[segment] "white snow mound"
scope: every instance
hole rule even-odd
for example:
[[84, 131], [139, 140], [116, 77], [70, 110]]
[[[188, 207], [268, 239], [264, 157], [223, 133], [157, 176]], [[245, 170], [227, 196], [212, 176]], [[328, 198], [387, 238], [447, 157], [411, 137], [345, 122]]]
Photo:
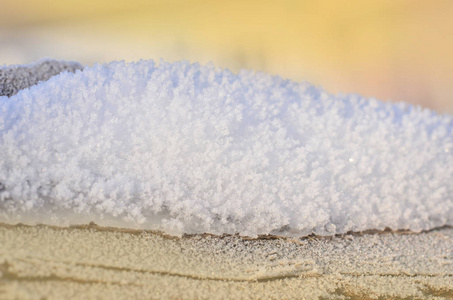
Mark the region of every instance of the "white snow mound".
[[162, 230], [171, 234], [196, 233], [237, 233], [250, 236], [269, 234], [301, 236], [312, 233], [326, 235], [371, 229], [407, 229], [418, 231], [453, 224], [453, 117], [405, 104], [390, 104], [356, 95], [334, 96], [307, 83], [299, 83], [266, 74], [243, 71], [237, 75], [210, 65], [141, 61], [134, 63], [114, 62], [59, 75], [10, 97], [0, 97], [0, 221], [65, 225], [93, 221], [101, 225]]

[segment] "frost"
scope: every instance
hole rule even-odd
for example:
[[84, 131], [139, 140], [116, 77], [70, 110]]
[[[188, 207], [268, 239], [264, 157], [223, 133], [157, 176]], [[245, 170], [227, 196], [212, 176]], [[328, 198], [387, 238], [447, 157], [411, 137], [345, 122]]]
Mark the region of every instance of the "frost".
[[25, 66], [18, 65], [11, 67], [0, 67], [0, 96], [10, 96], [14, 95], [19, 91], [34, 85], [39, 82], [47, 80], [53, 76], [65, 71], [74, 72], [83, 68], [79, 63], [73, 62], [67, 62], [52, 60], [43, 60], [31, 65]]
[[313, 233], [325, 235], [370, 229], [410, 229], [415, 231], [453, 224], [453, 117], [404, 104], [390, 104], [356, 95], [333, 96], [307, 83], [298, 83], [261, 73], [243, 71], [236, 75], [226, 70], [184, 62], [173, 63], [141, 61], [136, 63], [113, 62], [70, 73], [63, 73], [10, 97], [0, 97], [0, 221], [38, 223], [63, 225], [93, 221], [102, 225], [163, 230], [171, 234], [194, 233], [236, 233], [253, 236], [260, 234], [303, 235]]

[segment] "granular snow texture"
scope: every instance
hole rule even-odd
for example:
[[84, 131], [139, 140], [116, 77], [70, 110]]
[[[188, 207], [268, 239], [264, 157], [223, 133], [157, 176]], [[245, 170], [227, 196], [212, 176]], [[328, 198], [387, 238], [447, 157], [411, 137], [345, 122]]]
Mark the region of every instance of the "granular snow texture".
[[67, 62], [52, 60], [43, 60], [32, 65], [24, 66], [0, 67], [0, 96], [11, 96], [17, 94], [18, 91], [34, 85], [41, 81], [45, 81], [52, 77], [65, 71], [74, 72], [83, 68], [81, 64], [74, 62]]
[[236, 75], [226, 70], [184, 62], [173, 63], [141, 61], [136, 63], [114, 62], [59, 75], [10, 97], [0, 97], [0, 221], [64, 225], [94, 221], [100, 225], [161, 230], [171, 234], [194, 233], [237, 233], [250, 236], [269, 234], [301, 236], [312, 233], [326, 235], [371, 229], [409, 229], [415, 231], [453, 224], [453, 117], [405, 104], [390, 104], [356, 95], [335, 96], [307, 83], [298, 83], [261, 73], [243, 71]]

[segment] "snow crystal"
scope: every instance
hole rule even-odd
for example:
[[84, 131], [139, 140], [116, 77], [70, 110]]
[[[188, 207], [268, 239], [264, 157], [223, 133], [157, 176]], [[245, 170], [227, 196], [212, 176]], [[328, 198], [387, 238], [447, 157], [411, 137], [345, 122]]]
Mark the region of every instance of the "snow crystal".
[[142, 61], [134, 63], [114, 62], [59, 75], [10, 97], [0, 96], [0, 221], [65, 225], [93, 221], [101, 225], [162, 230], [172, 234], [191, 233], [236, 233], [252, 236], [259, 234], [304, 235], [312, 233], [324, 235], [383, 228], [419, 230], [453, 224], [453, 117], [405, 104], [391, 104], [354, 95], [334, 96], [307, 83], [299, 83], [262, 73], [243, 71], [236, 75], [226, 70], [184, 62], [174, 63]]
[[11, 67], [0, 67], [0, 96], [7, 96], [9, 97], [16, 94], [20, 90], [27, 88], [36, 84], [41, 81], [46, 81], [51, 77], [65, 71], [74, 72], [83, 68], [81, 64], [74, 62], [68, 62], [52, 60], [43, 60], [31, 65], [25, 66], [18, 65]]

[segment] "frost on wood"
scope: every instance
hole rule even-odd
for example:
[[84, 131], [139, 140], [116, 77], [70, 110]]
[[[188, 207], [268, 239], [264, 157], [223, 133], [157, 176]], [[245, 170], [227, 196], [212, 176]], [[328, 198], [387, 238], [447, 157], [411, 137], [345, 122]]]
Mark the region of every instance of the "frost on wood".
[[298, 83], [265, 74], [244, 71], [236, 75], [226, 70], [196, 64], [142, 61], [135, 63], [114, 62], [71, 73], [63, 73], [9, 98], [0, 96], [0, 221], [65, 225], [93, 221], [102, 225], [163, 230], [169, 233], [236, 233], [253, 236], [259, 234], [304, 235], [312, 233], [326, 235], [371, 229], [410, 229], [415, 231], [453, 224], [453, 117], [404, 104], [390, 104], [356, 95], [333, 96], [307, 83]]

